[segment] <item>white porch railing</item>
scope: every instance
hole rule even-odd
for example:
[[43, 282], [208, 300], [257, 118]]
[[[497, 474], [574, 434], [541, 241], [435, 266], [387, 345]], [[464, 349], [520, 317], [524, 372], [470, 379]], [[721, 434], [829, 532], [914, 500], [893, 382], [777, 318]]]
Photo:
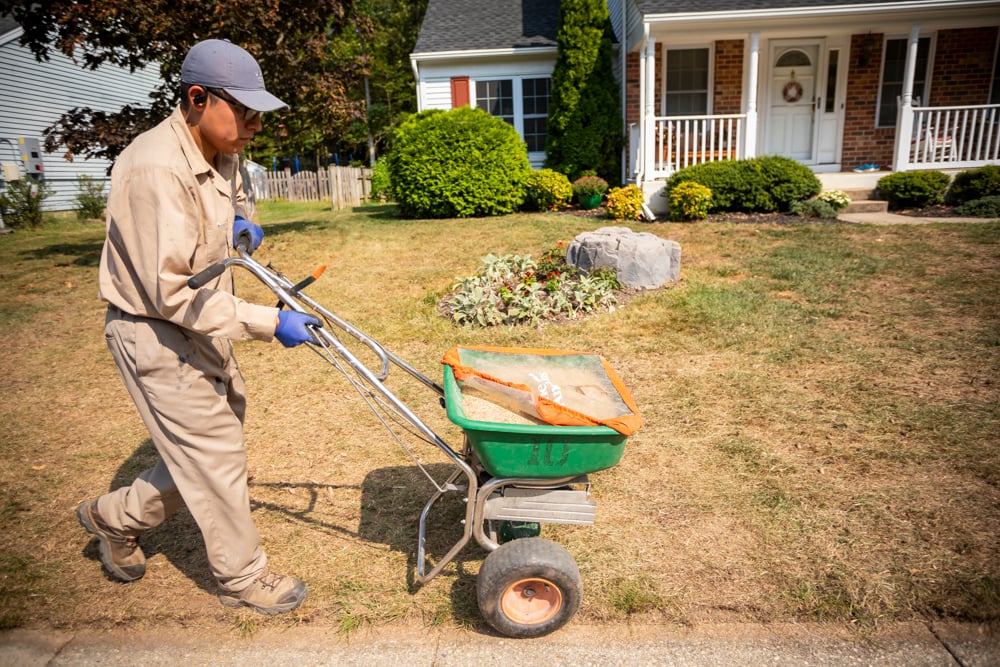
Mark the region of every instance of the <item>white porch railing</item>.
[[[1000, 105], [986, 105], [935, 107], [912, 107], [912, 139], [904, 161], [895, 165], [897, 172], [912, 169], [966, 169], [1000, 161]], [[906, 127], [901, 122], [897, 127]]]
[[706, 162], [743, 159], [746, 114], [711, 115], [656, 117], [654, 121], [655, 134], [651, 147], [654, 152], [654, 176], [669, 174], [689, 166]]

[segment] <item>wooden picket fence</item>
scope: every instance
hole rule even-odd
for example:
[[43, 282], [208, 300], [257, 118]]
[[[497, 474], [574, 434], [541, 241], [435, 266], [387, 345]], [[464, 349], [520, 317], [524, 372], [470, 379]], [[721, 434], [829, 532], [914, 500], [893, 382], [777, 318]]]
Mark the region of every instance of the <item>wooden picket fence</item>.
[[304, 171], [292, 174], [290, 170], [279, 172], [263, 172], [251, 173], [251, 183], [257, 200], [282, 199], [290, 201], [330, 201], [334, 210], [359, 205], [370, 198], [371, 184], [371, 170], [366, 168], [335, 166], [331, 166], [317, 172]]

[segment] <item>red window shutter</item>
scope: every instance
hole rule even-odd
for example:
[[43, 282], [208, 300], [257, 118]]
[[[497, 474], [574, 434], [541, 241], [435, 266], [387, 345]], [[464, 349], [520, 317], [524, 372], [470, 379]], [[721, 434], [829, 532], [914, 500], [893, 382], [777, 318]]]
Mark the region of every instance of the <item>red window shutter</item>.
[[452, 108], [458, 108], [470, 104], [470, 94], [469, 77], [451, 77], [451, 96]]

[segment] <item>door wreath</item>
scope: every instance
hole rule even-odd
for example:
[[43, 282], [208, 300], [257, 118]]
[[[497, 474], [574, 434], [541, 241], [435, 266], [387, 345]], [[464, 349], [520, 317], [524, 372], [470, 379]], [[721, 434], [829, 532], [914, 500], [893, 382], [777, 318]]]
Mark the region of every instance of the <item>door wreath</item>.
[[792, 80], [786, 83], [782, 91], [783, 98], [787, 103], [792, 104], [796, 103], [802, 97], [803, 91], [801, 84], [798, 81]]

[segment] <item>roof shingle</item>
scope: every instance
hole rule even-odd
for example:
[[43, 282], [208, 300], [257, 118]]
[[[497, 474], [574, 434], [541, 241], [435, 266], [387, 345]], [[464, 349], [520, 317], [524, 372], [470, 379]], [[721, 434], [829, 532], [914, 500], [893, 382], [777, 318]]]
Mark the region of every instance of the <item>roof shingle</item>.
[[429, 0], [428, 5], [413, 53], [539, 47], [556, 47], [559, 0]]

